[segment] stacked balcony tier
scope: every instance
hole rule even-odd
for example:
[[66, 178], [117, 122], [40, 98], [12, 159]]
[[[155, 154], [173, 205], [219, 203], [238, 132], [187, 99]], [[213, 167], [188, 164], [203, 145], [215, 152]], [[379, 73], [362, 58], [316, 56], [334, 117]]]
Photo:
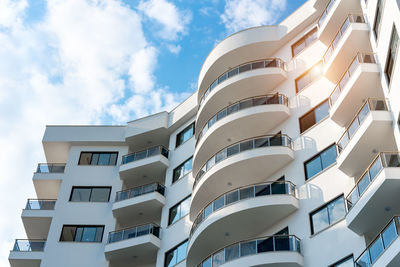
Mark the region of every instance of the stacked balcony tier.
[[53, 163], [49, 164], [45, 163], [39, 163], [36, 172], [34, 173], [33, 180], [34, 185], [37, 197], [43, 199], [49, 198], [50, 199], [54, 199], [58, 198], [58, 194], [64, 173], [66, 165], [65, 163]]
[[43, 258], [44, 250], [46, 242], [45, 240], [37, 240], [33, 239], [27, 240], [21, 239], [17, 239], [14, 244], [13, 248], [10, 252], [9, 257], [10, 267], [40, 267]]
[[56, 200], [38, 199], [28, 199], [26, 206], [21, 215], [24, 227], [28, 238], [33, 239], [47, 239], [48, 234], [51, 222], [54, 215], [54, 211]]

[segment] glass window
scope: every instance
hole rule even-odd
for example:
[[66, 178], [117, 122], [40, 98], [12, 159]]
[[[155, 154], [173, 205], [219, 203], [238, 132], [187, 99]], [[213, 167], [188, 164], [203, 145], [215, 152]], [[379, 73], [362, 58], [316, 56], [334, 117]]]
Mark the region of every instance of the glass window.
[[315, 211], [310, 214], [311, 226], [311, 233], [314, 234], [319, 232], [331, 225], [342, 219], [346, 215], [344, 197], [343, 195], [329, 202], [322, 207]]
[[388, 54], [386, 62], [385, 71], [385, 72], [389, 85], [391, 80], [394, 68], [397, 50], [399, 41], [399, 37], [395, 26], [393, 26], [393, 30], [392, 31]]
[[383, 0], [378, 0], [377, 3], [376, 11], [375, 15], [375, 19], [373, 29], [376, 38], [377, 40], [378, 36], [382, 15], [383, 7], [382, 2], [383, 4]]
[[354, 267], [353, 255], [351, 255], [329, 266], [330, 267]]
[[315, 156], [309, 160], [304, 163], [305, 172], [306, 180], [310, 179], [312, 177], [333, 164], [336, 160], [337, 154], [336, 144], [333, 144], [319, 153]]
[[104, 230], [104, 226], [76, 226], [78, 225], [66, 226], [64, 224], [62, 231], [60, 239], [60, 241], [81, 242], [101, 242]]
[[328, 100], [324, 101], [301, 117], [299, 118], [300, 128], [301, 133], [302, 133], [328, 116], [329, 116], [329, 105]]
[[111, 190], [111, 187], [73, 187], [72, 190], [70, 200], [72, 202], [108, 202]]
[[311, 68], [301, 75], [295, 80], [296, 88], [296, 93], [297, 93], [310, 84], [318, 79], [322, 76], [322, 62], [319, 62]]
[[189, 213], [190, 203], [191, 196], [189, 196], [183, 200], [171, 208], [170, 207], [169, 214], [169, 225], [174, 223]]
[[194, 123], [192, 123], [182, 131], [181, 132], [177, 134], [176, 139], [176, 147], [180, 146], [182, 144], [192, 137], [194, 134]]
[[192, 157], [190, 157], [190, 158], [180, 165], [174, 169], [173, 174], [173, 183], [185, 176], [185, 175], [191, 171], [192, 171]]
[[104, 165], [108, 166], [109, 165], [116, 165], [117, 155], [118, 157], [118, 152], [81, 152], [80, 158], [78, 164], [79, 165]]
[[174, 248], [173, 248], [165, 254], [165, 261], [164, 266], [166, 267], [170, 267], [174, 266], [182, 261], [186, 259], [186, 254], [188, 242], [188, 240], [186, 240]]
[[302, 38], [292, 45], [292, 56], [294, 57], [302, 51], [307, 47], [312, 44], [316, 39], [317, 41], [317, 28], [314, 28], [304, 36]]

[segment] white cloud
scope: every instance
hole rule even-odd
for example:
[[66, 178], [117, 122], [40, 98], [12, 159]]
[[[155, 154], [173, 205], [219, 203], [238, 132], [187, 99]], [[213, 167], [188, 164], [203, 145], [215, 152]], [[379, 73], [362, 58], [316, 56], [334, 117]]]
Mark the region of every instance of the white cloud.
[[168, 44], [167, 47], [167, 48], [171, 53], [175, 54], [179, 54], [180, 50], [181, 52], [182, 47], [179, 45]]
[[172, 41], [177, 39], [179, 36], [187, 33], [187, 26], [192, 19], [192, 15], [190, 11], [184, 10], [180, 10], [172, 3], [165, 0], [151, 0], [145, 1], [141, 0], [139, 4], [138, 9], [144, 13], [148, 17], [154, 20], [163, 27], [158, 31], [158, 35], [163, 39]]
[[284, 10], [286, 6], [286, 0], [225, 0], [225, 8], [224, 12], [221, 16], [222, 21], [229, 32], [234, 32], [250, 27], [264, 25], [270, 25], [275, 24]]
[[20, 218], [20, 212], [28, 197], [34, 197], [32, 174], [37, 163], [45, 161], [40, 140], [47, 124], [85, 124], [102, 123], [101, 118], [110, 118], [115, 123], [124, 123], [137, 117], [166, 109], [170, 111], [186, 94], [173, 94], [165, 87], [160, 87], [154, 75], [157, 64], [158, 50], [144, 37], [142, 17], [119, 0], [48, 0], [47, 10], [42, 21], [27, 25], [23, 21], [28, 6], [26, 0], [0, 0], [0, 123], [3, 127], [0, 133], [0, 167], [2, 174], [0, 183], [0, 265], [8, 266], [7, 256], [14, 238], [21, 238], [25, 236]]

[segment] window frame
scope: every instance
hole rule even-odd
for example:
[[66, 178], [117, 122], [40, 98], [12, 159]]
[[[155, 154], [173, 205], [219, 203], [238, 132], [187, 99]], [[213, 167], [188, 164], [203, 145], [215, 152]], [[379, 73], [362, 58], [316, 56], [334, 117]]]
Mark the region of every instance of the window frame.
[[322, 69], [323, 63], [321, 59], [320, 61], [319, 61], [304, 72], [296, 78], [295, 79], [294, 81], [295, 83], [296, 94], [300, 93], [302, 91], [306, 88], [308, 87], [316, 81], [320, 79], [323, 75], [322, 74], [322, 70], [321, 72], [318, 78], [318, 79], [313, 80], [308, 84], [302, 88], [300, 90], [298, 86], [298, 81], [306, 76], [311, 73], [313, 69], [319, 65], [320, 65]]
[[[104, 235], [105, 225], [76, 225], [64, 224], [62, 228], [59, 240], [59, 242], [66, 242], [83, 243], [102, 243]], [[82, 229], [89, 228], [100, 228], [100, 227], [102, 228], [102, 232], [100, 241], [75, 241], [77, 230], [79, 228], [84, 228]], [[62, 240], [64, 229], [66, 227], [75, 227], [75, 232], [73, 238], [73, 240], [71, 241]], [[97, 232], [96, 233], [97, 235]]]
[[[319, 233], [324, 231], [337, 223], [341, 221], [345, 218], [347, 209], [346, 210], [346, 205], [345, 201], [346, 201], [344, 194], [340, 194], [340, 195], [335, 197], [322, 205], [313, 210], [309, 213], [310, 227], [311, 235], [313, 236]], [[330, 204], [336, 201], [341, 198], [343, 198], [343, 204], [345, 212], [344, 216], [340, 219], [333, 223], [330, 222], [330, 216], [328, 207], [329, 205]], [[329, 225], [324, 228], [323, 228], [316, 232], [314, 231], [314, 227], [312, 217], [315, 214], [324, 209], [327, 209], [328, 219], [329, 221]]]
[[184, 177], [189, 173], [192, 171], [193, 170], [191, 170], [180, 177], [176, 180], [174, 182], [175, 175], [175, 171], [180, 168], [185, 166], [185, 165], [189, 160], [193, 160], [193, 155], [191, 156], [184, 161], [179, 165], [173, 169], [172, 178], [172, 183], [170, 184], [174, 184], [180, 180]]
[[[391, 35], [389, 43], [389, 46], [387, 50], [386, 60], [384, 70], [385, 79], [386, 79], [388, 86], [389, 89], [390, 87], [393, 76], [394, 71], [396, 66], [396, 61], [400, 44], [400, 39], [399, 34], [395, 25], [394, 23], [392, 26], [392, 28]], [[391, 57], [392, 51], [392, 44], [394, 36], [395, 36], [394, 33], [396, 33], [397, 37], [397, 45], [395, 53], [394, 58]], [[392, 70], [389, 78], [388, 72], [389, 62], [389, 58], [392, 58], [393, 61]]]
[[[338, 155], [338, 151], [337, 144], [335, 143], [333, 143], [331, 144], [320, 151], [316, 154], [305, 161], [303, 162], [305, 178], [305, 181], [308, 181], [315, 177], [328, 168], [336, 163], [336, 160]], [[310, 162], [321, 155], [324, 152], [331, 148], [333, 146], [335, 146], [336, 153], [336, 157], [335, 162], [326, 167], [322, 169], [317, 173], [309, 177], [307, 175], [307, 171], [306, 164]], [[321, 161], [321, 167], [322, 165], [322, 159]]]
[[[311, 43], [307, 45], [306, 41], [310, 35], [311, 36], [313, 34], [318, 32], [318, 27], [316, 26], [314, 27], [306, 33], [304, 35], [291, 45], [292, 58], [294, 58], [298, 55], [300, 54], [307, 48], [312, 44], [318, 40], [318, 38], [317, 38], [311, 42]], [[294, 50], [294, 46], [295, 46], [301, 43], [305, 43], [305, 47], [301, 50], [295, 54]]]
[[[69, 202], [86, 203], [90, 202], [97, 203], [107, 203], [110, 201], [110, 197], [112, 189], [112, 187], [110, 186], [72, 186], [70, 195], [69, 200]], [[92, 192], [94, 188], [109, 189], [108, 200], [106, 201], [91, 201]], [[89, 201], [72, 201], [72, 198], [74, 189], [91, 189], [89, 197]]]
[[[169, 208], [168, 219], [168, 226], [175, 224], [178, 221], [187, 215], [188, 213], [182, 216], [180, 213], [181, 213], [181, 210], [180, 205], [185, 201], [190, 198], [191, 198], [191, 194], [181, 200], [176, 204]], [[179, 206], [180, 209], [179, 210], [180, 217], [174, 221], [171, 221], [171, 210]], [[178, 212], [177, 213], [178, 215]]]
[[[117, 151], [81, 151], [80, 154], [80, 156], [78, 160], [78, 166], [115, 166], [117, 165], [119, 152]], [[100, 154], [110, 154], [110, 158], [111, 156], [111, 154], [116, 154], [115, 163], [113, 164], [104, 165], [100, 164], [101, 165], [97, 164], [92, 164], [93, 156], [93, 154], [99, 154], [99, 158], [100, 158]], [[81, 164], [82, 154], [84, 154], [85, 153], [91, 153], [90, 164]], [[98, 159], [97, 162], [98, 163]]]
[[[177, 148], [188, 141], [189, 140], [195, 135], [195, 122], [193, 122], [191, 123], [176, 135], [175, 145], [175, 149]], [[186, 140], [185, 140], [178, 144], [178, 138], [179, 136], [184, 134], [184, 133], [190, 129], [191, 128], [192, 128], [192, 132], [193, 132], [191, 137]]]
[[[382, 23], [383, 14], [385, 2], [385, 0], [377, 0], [377, 3], [375, 11], [374, 20], [372, 28], [376, 42], [377, 44], [378, 42], [378, 41], [380, 30]], [[379, 26], [377, 23], [378, 15], [379, 15]], [[379, 13], [380, 13], [380, 15], [378, 14]]]
[[[187, 239], [181, 242], [177, 245], [165, 252], [164, 261], [164, 267], [169, 267], [165, 264], [167, 264], [167, 257], [170, 252], [174, 252], [175, 250], [178, 251], [178, 248], [185, 243], [188, 243], [189, 241], [189, 239]], [[178, 261], [173, 265], [171, 266], [175, 266], [182, 262], [186, 260], [187, 255], [187, 251], [186, 254], [186, 255], [184, 259], [180, 261]], [[178, 259], [178, 255], [177, 253], [177, 257]]]
[[329, 267], [334, 267], [347, 261], [350, 259], [352, 259], [353, 265], [354, 263], [354, 256], [355, 255], [351, 254], [347, 256], [328, 266]]
[[[300, 134], [302, 134], [328, 117], [329, 117], [329, 99], [328, 98], [324, 100], [317, 105], [312, 108], [312, 109], [308, 111], [298, 118], [299, 122], [300, 130]], [[308, 115], [313, 112], [315, 113], [316, 108], [317, 109], [325, 103], [327, 103], [328, 105], [328, 113], [325, 117], [318, 121], [315, 120], [315, 123], [306, 129], [304, 130], [302, 130], [302, 127], [301, 120]]]

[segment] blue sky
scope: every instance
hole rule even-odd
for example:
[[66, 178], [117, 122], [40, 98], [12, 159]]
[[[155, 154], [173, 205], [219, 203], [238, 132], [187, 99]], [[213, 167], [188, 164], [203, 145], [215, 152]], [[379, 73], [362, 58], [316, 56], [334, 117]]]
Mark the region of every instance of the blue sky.
[[202, 63], [215, 45], [233, 32], [252, 26], [277, 24], [306, 1], [304, 0], [125, 0], [7, 0], [0, 0], [0, 122], [1, 126], [0, 137], [0, 168], [2, 172], [0, 179], [0, 266], [7, 266], [8, 251], [12, 248], [13, 238], [25, 238], [20, 213], [28, 198], [35, 198], [31, 178], [38, 162], [45, 162], [41, 141], [46, 124], [124, 124], [130, 120], [156, 112], [171, 109], [196, 90], [198, 76]]

